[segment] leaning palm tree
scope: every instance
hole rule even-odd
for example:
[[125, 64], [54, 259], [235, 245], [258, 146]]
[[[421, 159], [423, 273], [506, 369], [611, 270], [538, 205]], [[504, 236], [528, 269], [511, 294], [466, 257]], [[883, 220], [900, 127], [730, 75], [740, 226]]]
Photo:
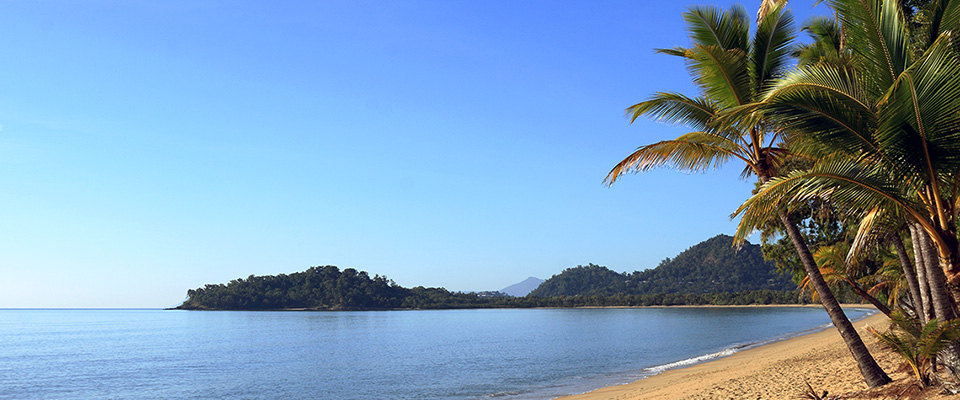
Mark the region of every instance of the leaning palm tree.
[[[684, 14], [693, 46], [658, 50], [659, 52], [684, 58], [701, 94], [696, 98], [677, 93], [656, 93], [651, 98], [626, 109], [632, 121], [643, 115], [664, 121], [685, 125], [695, 130], [672, 140], [667, 140], [640, 147], [613, 168], [604, 181], [611, 185], [624, 174], [664, 166], [687, 171], [707, 171], [732, 160], [738, 160], [744, 164], [743, 177], [755, 176], [761, 183], [778, 175], [788, 152], [782, 148], [785, 130], [773, 129], [761, 112], [746, 112], [782, 75], [788, 66], [794, 32], [792, 15], [785, 9], [785, 2], [765, 1], [753, 38], [750, 38], [750, 23], [744, 8], [736, 6], [725, 12], [713, 7], [694, 7]], [[889, 379], [870, 354], [821, 275], [798, 229], [784, 211], [778, 215], [795, 246], [821, 302], [854, 356], [868, 385], [872, 387], [888, 383]]]

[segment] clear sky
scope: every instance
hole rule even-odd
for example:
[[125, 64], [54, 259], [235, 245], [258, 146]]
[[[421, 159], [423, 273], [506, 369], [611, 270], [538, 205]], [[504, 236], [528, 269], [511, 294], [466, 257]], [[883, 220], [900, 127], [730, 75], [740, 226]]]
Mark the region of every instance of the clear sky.
[[[729, 214], [748, 196], [753, 184], [737, 180], [742, 166], [734, 164], [710, 174], [685, 174], [666, 169], [627, 177], [609, 189], [601, 183], [609, 169], [638, 146], [682, 134], [686, 130], [643, 120], [630, 125], [622, 110], [659, 90], [696, 94], [681, 60], [651, 50], [688, 44], [680, 14], [691, 4], [730, 5], [728, 1], [356, 1], [247, 2], [231, 1], [37, 1], [4, 3], [0, 22], [0, 231], [0, 307], [166, 307], [178, 305], [189, 289], [246, 276], [296, 272], [318, 264], [350, 267], [391, 278], [403, 286], [439, 286], [456, 291], [497, 290], [531, 276], [546, 278], [578, 264], [596, 263], [621, 272], [646, 269], [715, 234], [735, 232]], [[790, 3], [799, 22], [826, 9], [809, 0]], [[741, 2], [753, 14], [760, 0]]]

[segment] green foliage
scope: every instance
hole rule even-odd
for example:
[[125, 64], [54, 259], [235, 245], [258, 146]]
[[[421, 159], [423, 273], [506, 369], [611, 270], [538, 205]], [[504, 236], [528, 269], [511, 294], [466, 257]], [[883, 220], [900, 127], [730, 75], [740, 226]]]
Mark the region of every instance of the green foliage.
[[334, 266], [311, 267], [302, 272], [272, 276], [259, 276], [251, 275], [246, 279], [236, 279], [227, 284], [212, 285], [208, 284], [201, 288], [188, 291], [188, 299], [178, 308], [187, 309], [243, 309], [248, 310], [306, 308], [332, 309], [369, 308], [399, 308], [405, 298], [409, 296], [409, 289], [404, 289], [384, 277], [376, 275], [372, 278], [365, 272], [349, 268], [342, 270]]
[[528, 295], [536, 297], [571, 296], [594, 296], [598, 295], [607, 296], [629, 292], [626, 283], [629, 276], [612, 271], [605, 267], [592, 264], [585, 266], [578, 266], [574, 268], [569, 268], [543, 282]]
[[931, 367], [937, 354], [955, 340], [960, 338], [960, 319], [943, 322], [933, 318], [926, 325], [916, 318], [910, 317], [899, 311], [894, 311], [891, 316], [891, 329], [884, 333], [872, 330], [884, 346], [899, 354], [911, 368], [922, 387], [928, 386], [931, 382]]
[[[636, 277], [614, 272], [604, 267], [591, 264], [585, 267], [570, 268], [558, 276], [564, 277], [545, 282], [537, 290], [559, 293], [545, 296], [534, 293], [521, 299], [496, 292], [465, 293], [449, 291], [443, 288], [401, 287], [385, 277], [377, 275], [371, 278], [368, 273], [349, 268], [342, 270], [334, 266], [313, 267], [301, 272], [271, 276], [251, 276], [216, 285], [208, 284], [201, 288], [188, 290], [188, 298], [177, 309], [200, 310], [277, 310], [288, 309], [333, 310], [434, 309], [563, 307], [702, 305], [794, 304], [798, 302], [797, 292], [769, 288], [762, 285], [748, 289], [740, 289], [737, 285], [715, 286], [726, 290], [695, 292], [676, 290], [672, 292], [654, 291], [647, 293], [627, 292], [627, 282], [637, 285]], [[682, 254], [674, 260], [666, 260], [660, 268], [667, 281], [674, 282], [679, 289], [684, 285], [672, 277], [675, 272], [689, 269], [682, 263], [695, 262]], [[730, 279], [749, 279], [750, 273], [745, 272], [731, 275]], [[721, 237], [728, 251], [731, 237]], [[715, 258], [723, 258], [725, 253], [707, 252]], [[708, 264], [715, 261], [700, 257]], [[708, 274], [709, 279], [721, 279]], [[767, 275], [759, 274], [761, 281]], [[584, 291], [583, 287], [594, 288]], [[694, 284], [688, 287], [701, 287]]]
[[584, 296], [625, 294], [636, 295], [722, 293], [737, 293], [746, 291], [769, 290], [791, 291], [796, 288], [789, 278], [777, 273], [772, 262], [765, 261], [759, 246], [746, 243], [738, 250], [732, 246], [733, 238], [725, 235], [719, 235], [690, 248], [673, 258], [664, 260], [658, 267], [629, 274], [615, 272], [604, 267], [591, 264], [567, 269], [545, 281], [529, 295], [541, 297], [580, 295]]

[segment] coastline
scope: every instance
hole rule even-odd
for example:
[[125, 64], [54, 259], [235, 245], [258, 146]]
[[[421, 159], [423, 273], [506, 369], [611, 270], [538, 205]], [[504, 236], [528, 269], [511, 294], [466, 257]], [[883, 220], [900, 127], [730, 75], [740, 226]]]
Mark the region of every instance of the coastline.
[[[843, 399], [873, 398], [869, 393], [891, 391], [895, 395], [905, 391], [916, 391], [907, 372], [899, 368], [901, 362], [898, 355], [880, 348], [875, 338], [865, 328], [869, 326], [879, 330], [887, 329], [887, 317], [880, 313], [852, 322], [882, 368], [895, 380], [894, 384], [871, 390], [864, 384], [856, 365], [836, 330], [831, 327], [814, 332], [746, 349], [728, 356], [665, 371], [628, 384], [606, 387], [582, 394], [561, 397], [557, 400], [650, 400], [771, 399], [801, 398], [807, 382], [819, 393], [827, 390], [830, 396], [843, 395]], [[930, 399], [947, 399], [952, 397], [941, 396], [931, 392], [915, 398]], [[849, 304], [844, 307], [874, 308], [870, 306]]]
[[[353, 309], [288, 308], [266, 309], [233, 309], [187, 308], [176, 307], [160, 308], [165, 311], [242, 311], [265, 312], [333, 312], [356, 311], [362, 312], [373, 311], [426, 311], [451, 310], [511, 309], [527, 309], [531, 310], [544, 309], [633, 309], [656, 308], [742, 308], [765, 307], [777, 308], [790, 307], [810, 307], [821, 308], [821, 304], [778, 304], [773, 303], [769, 304], [744, 304], [740, 305], [734, 304], [718, 305], [714, 304], [692, 305], [661, 305], [639, 306], [587, 306], [565, 307], [468, 307], [432, 308], [375, 308], [365, 309], [361, 308]], [[845, 308], [860, 308], [875, 309], [871, 305], [855, 304], [840, 304]]]

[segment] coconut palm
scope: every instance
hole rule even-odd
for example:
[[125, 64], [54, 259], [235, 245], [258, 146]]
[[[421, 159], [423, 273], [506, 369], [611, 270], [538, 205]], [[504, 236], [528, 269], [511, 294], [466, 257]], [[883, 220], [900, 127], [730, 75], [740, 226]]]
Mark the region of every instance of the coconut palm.
[[[612, 184], [625, 173], [644, 171], [657, 167], [667, 166], [686, 171], [707, 171], [734, 159], [744, 163], [743, 177], [755, 176], [760, 183], [778, 175], [788, 152], [782, 148], [785, 130], [774, 129], [752, 105], [780, 78], [788, 66], [794, 32], [792, 15], [785, 9], [785, 2], [764, 1], [754, 34], [750, 39], [750, 23], [744, 8], [735, 6], [725, 12], [713, 7], [696, 7], [683, 14], [693, 46], [658, 50], [659, 52], [684, 58], [701, 94], [696, 98], [677, 93], [656, 93], [649, 99], [626, 109], [633, 122], [641, 115], [687, 126], [695, 130], [677, 138], [642, 146], [619, 163], [610, 172], [604, 182]], [[872, 387], [891, 381], [873, 359], [821, 275], [794, 222], [782, 211], [779, 216], [826, 310], [856, 359], [867, 384]]]
[[747, 232], [783, 200], [800, 201], [815, 197], [826, 198], [847, 212], [863, 216], [883, 214], [905, 218], [916, 223], [931, 240], [950, 289], [957, 295], [960, 282], [960, 245], [957, 240], [957, 218], [960, 184], [956, 172], [960, 170], [960, 88], [960, 58], [952, 43], [953, 32], [960, 24], [960, 1], [942, 1], [933, 10], [942, 15], [941, 32], [927, 49], [914, 58], [906, 23], [894, 0], [861, 1], [835, 0], [830, 3], [839, 12], [857, 59], [858, 67], [853, 71], [822, 65], [801, 68], [789, 74], [770, 91], [764, 101], [766, 113], [801, 139], [798, 146], [833, 154], [822, 158], [810, 170], [797, 172], [770, 181], [759, 194], [744, 204], [740, 230]]
[[[788, 74], [767, 93], [761, 108], [767, 117], [792, 133], [796, 150], [817, 152], [822, 155], [811, 168], [771, 180], [737, 211], [743, 214], [738, 235], [744, 235], [761, 224], [773, 212], [813, 198], [826, 199], [849, 215], [862, 217], [861, 232], [870, 231], [870, 220], [909, 220], [914, 240], [923, 256], [925, 278], [936, 318], [950, 320], [956, 317], [956, 307], [949, 297], [960, 298], [960, 246], [956, 221], [960, 204], [960, 112], [960, 56], [954, 36], [960, 32], [960, 2], [953, 0], [933, 1], [923, 14], [930, 22], [926, 40], [913, 40], [919, 35], [912, 31], [896, 0], [831, 0], [830, 5], [835, 8], [844, 27], [845, 37], [856, 64], [856, 69], [844, 69], [824, 63], [800, 68]], [[954, 359], [948, 363], [960, 366], [960, 360]], [[958, 346], [951, 353], [957, 355]]]

